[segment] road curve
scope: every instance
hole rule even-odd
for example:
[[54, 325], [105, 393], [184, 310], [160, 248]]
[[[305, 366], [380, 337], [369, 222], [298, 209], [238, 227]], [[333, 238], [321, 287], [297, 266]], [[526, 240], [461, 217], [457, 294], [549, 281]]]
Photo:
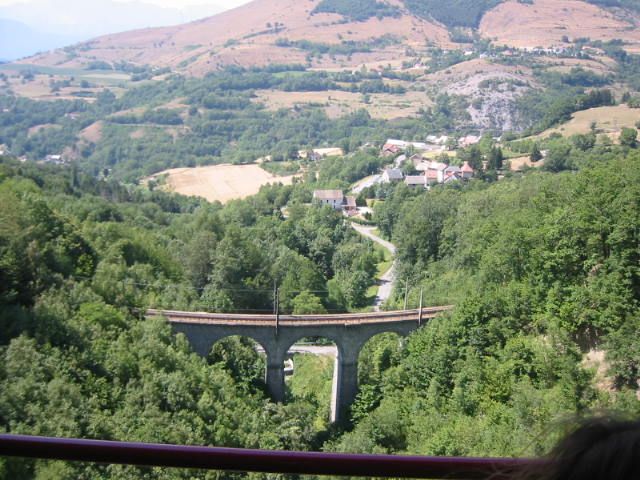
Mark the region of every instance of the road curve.
[[396, 251], [396, 247], [390, 242], [385, 240], [378, 236], [373, 233], [377, 227], [367, 226], [351, 223], [352, 227], [359, 233], [364, 236], [379, 244], [391, 252], [392, 255], [395, 255]]
[[[379, 311], [382, 304], [386, 302], [391, 295], [396, 274], [396, 261], [394, 260], [391, 267], [380, 277], [380, 283], [376, 297], [374, 301], [374, 310]], [[385, 240], [374, 234], [375, 227], [359, 225], [351, 222], [352, 227], [360, 234], [368, 238], [382, 246], [390, 252], [394, 257], [396, 252], [396, 247], [390, 242]]]

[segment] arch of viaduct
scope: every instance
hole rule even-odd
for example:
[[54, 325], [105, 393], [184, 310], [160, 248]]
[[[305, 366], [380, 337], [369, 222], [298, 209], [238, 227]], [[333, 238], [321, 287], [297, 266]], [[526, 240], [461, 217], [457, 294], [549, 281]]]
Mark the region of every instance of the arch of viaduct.
[[446, 306], [421, 308], [412, 310], [355, 314], [321, 315], [260, 315], [218, 314], [164, 310], [146, 310], [147, 317], [161, 316], [167, 318], [174, 331], [185, 335], [196, 353], [206, 356], [217, 341], [230, 336], [245, 336], [251, 338], [263, 347], [267, 357], [265, 378], [268, 389], [274, 401], [283, 402], [285, 397], [284, 364], [289, 349], [296, 342], [305, 337], [321, 337], [329, 339], [337, 345], [337, 352], [333, 381], [331, 415], [331, 422], [345, 421], [349, 407], [356, 397], [358, 386], [358, 356], [363, 345], [372, 337], [381, 333], [392, 332], [404, 336], [417, 329], [423, 322], [452, 307]]

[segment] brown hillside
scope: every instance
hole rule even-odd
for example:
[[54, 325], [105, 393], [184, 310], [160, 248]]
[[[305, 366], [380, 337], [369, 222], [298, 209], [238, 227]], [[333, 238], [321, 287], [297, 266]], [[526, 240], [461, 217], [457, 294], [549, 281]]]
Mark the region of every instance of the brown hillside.
[[105, 36], [77, 45], [73, 49], [58, 50], [33, 57], [29, 63], [52, 66], [77, 67], [86, 65], [90, 60], [101, 60], [109, 62], [126, 61], [143, 65], [168, 66], [173, 69], [199, 75], [228, 64], [259, 65], [283, 63], [305, 63], [306, 52], [293, 48], [281, 48], [274, 45], [279, 38], [336, 44], [348, 40], [366, 40], [388, 34], [402, 38], [403, 44], [389, 47], [383, 51], [354, 55], [349, 59], [345, 55], [332, 60], [327, 54], [313, 66], [322, 67], [354, 66], [363, 63], [395, 60], [403, 56], [407, 45], [422, 50], [427, 42], [445, 47], [452, 47], [447, 30], [443, 27], [407, 14], [398, 18], [370, 19], [365, 22], [345, 23], [342, 16], [334, 14], [309, 14], [320, 0], [255, 0], [248, 4], [212, 17], [178, 26], [146, 29]]
[[593, 40], [603, 40], [622, 39], [631, 43], [630, 48], [637, 48], [640, 44], [640, 30], [633, 24], [638, 20], [628, 13], [618, 16], [611, 12], [582, 1], [572, 0], [535, 0], [533, 4], [527, 4], [512, 0], [499, 5], [485, 15], [480, 25], [480, 32], [483, 37], [495, 39], [495, 43], [521, 48], [548, 47], [562, 45], [562, 36], [567, 36], [570, 40], [587, 37]]

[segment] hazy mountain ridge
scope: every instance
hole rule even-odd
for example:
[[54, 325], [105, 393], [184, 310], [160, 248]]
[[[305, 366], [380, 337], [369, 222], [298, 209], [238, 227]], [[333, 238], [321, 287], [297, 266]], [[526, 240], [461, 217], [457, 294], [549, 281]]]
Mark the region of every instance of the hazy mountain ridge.
[[44, 51], [53, 48], [58, 48], [81, 40], [81, 37], [70, 35], [63, 35], [43, 32], [32, 28], [21, 22], [4, 18], [0, 18], [0, 59], [8, 60], [15, 59], [27, 56], [39, 51]]

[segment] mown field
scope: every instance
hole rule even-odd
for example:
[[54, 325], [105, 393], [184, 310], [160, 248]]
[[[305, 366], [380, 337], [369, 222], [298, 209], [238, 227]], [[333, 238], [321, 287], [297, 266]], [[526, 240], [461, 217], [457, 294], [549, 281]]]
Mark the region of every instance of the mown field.
[[288, 186], [292, 183], [294, 176], [278, 176], [270, 174], [257, 165], [217, 165], [203, 167], [171, 169], [161, 172], [153, 177], [158, 178], [164, 178], [164, 187], [169, 191], [189, 196], [195, 196], [218, 202], [225, 203], [231, 200], [244, 198], [257, 193], [262, 185], [280, 183]]

